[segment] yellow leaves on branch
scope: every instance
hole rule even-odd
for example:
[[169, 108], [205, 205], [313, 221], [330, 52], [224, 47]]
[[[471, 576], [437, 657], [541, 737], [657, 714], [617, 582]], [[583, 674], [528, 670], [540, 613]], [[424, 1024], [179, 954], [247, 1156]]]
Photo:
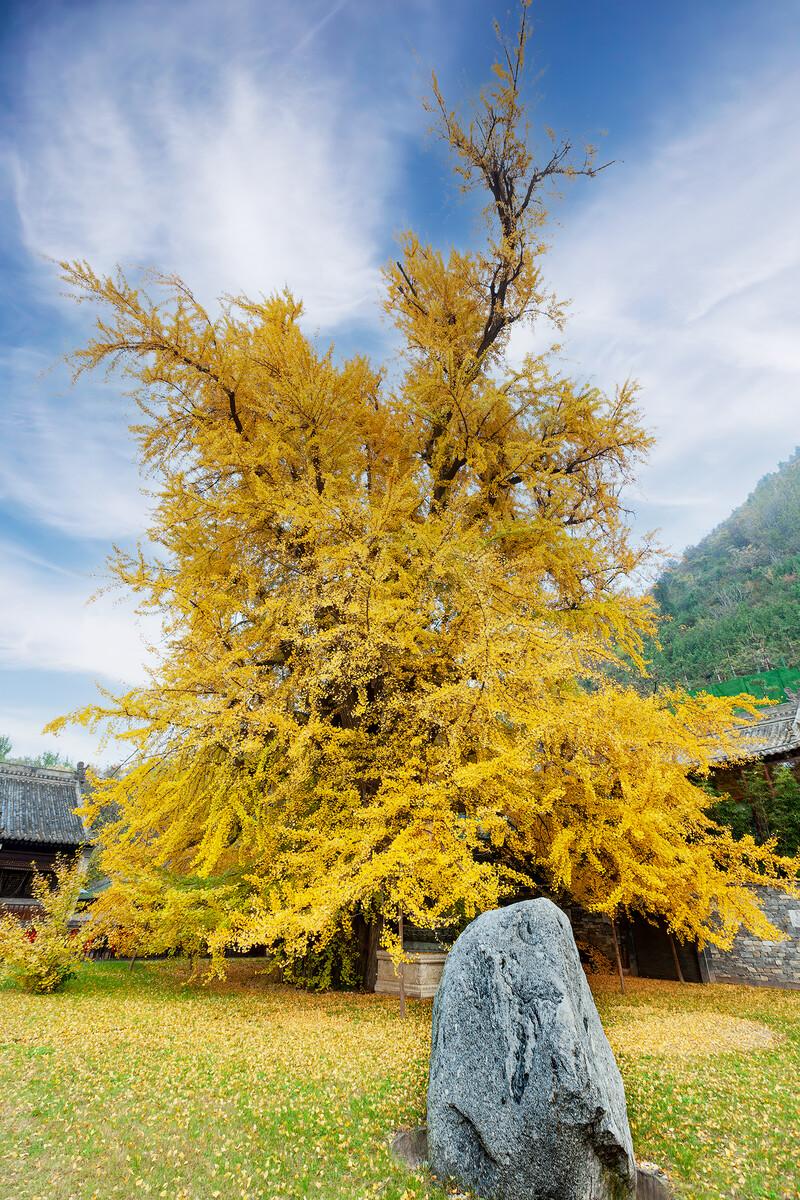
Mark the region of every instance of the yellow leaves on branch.
[[[85, 263], [62, 264], [76, 297], [100, 306], [96, 337], [74, 357], [78, 373], [106, 364], [132, 379], [143, 416], [135, 431], [157, 497], [150, 534], [155, 550], [112, 558], [114, 577], [163, 617], [166, 648], [149, 684], [81, 715], [122, 729], [133, 748], [133, 765], [122, 777], [98, 782], [89, 815], [111, 804], [117, 818], [105, 827], [106, 865], [117, 881], [99, 910], [115, 914], [155, 945], [181, 918], [194, 935], [240, 945], [263, 941], [290, 953], [321, 945], [356, 914], [406, 917], [423, 927], [473, 915], [522, 885], [567, 891], [594, 909], [638, 908], [665, 915], [677, 933], [728, 942], [740, 921], [763, 932], [765, 923], [745, 885], [780, 879], [794, 868], [751, 842], [735, 843], [705, 817], [707, 798], [688, 772], [704, 773], [716, 747], [733, 746], [734, 702], [678, 694], [644, 697], [610, 680], [623, 661], [641, 666], [642, 637], [653, 630], [654, 613], [626, 584], [648, 548], [632, 546], [619, 496], [650, 441], [629, 382], [610, 397], [558, 374], [548, 355], [530, 356], [513, 369], [506, 359], [509, 331], [517, 324], [562, 311], [542, 285], [542, 188], [563, 174], [595, 174], [589, 156], [575, 167], [567, 144], [555, 146], [540, 166], [526, 143], [521, 75], [525, 26], [468, 127], [448, 111], [436, 86], [434, 108], [458, 172], [487, 195], [488, 244], [478, 252], [443, 254], [409, 233], [402, 239], [400, 260], [386, 269], [386, 309], [403, 339], [400, 360], [378, 371], [364, 358], [340, 360], [304, 334], [301, 305], [287, 292], [261, 302], [228, 298], [215, 316], [175, 277], [153, 276], [154, 300], [120, 275], [101, 278]], [[162, 934], [146, 923], [157, 908]]]
[[81, 856], [74, 859], [56, 856], [52, 871], [45, 874], [33, 869], [32, 896], [36, 910], [30, 923], [22, 923], [16, 913], [0, 912], [0, 966], [7, 966], [19, 985], [32, 992], [44, 994], [56, 991], [76, 974], [83, 958], [83, 942], [76, 928], [70, 928], [86, 873]]

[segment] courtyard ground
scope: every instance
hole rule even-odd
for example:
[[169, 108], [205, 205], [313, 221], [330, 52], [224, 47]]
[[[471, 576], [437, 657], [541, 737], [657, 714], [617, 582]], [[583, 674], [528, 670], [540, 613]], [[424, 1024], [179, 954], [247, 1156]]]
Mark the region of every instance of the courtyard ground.
[[[0, 981], [0, 1196], [5, 1200], [110, 1200], [117, 1197], [159, 1197], [171, 1200], [294, 1200], [303, 1196], [332, 1200], [407, 1200], [444, 1195], [422, 1171], [413, 1174], [394, 1162], [387, 1148], [392, 1131], [423, 1120], [431, 1005], [410, 1002], [407, 1020], [399, 1019], [396, 1000], [338, 993], [314, 996], [264, 982], [253, 963], [235, 963], [230, 981], [205, 987], [187, 984], [182, 964], [92, 964], [62, 994], [51, 997], [26, 996]], [[800, 993], [630, 980], [627, 995], [619, 996], [613, 980], [594, 979], [592, 986], [624, 1077], [637, 1155], [666, 1167], [681, 1197], [792, 1200], [800, 1196]]]

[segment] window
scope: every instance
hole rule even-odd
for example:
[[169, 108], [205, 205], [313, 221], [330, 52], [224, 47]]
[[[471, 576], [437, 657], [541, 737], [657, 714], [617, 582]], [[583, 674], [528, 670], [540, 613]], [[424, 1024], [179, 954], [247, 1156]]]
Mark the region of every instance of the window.
[[0, 867], [0, 899], [31, 898], [32, 871]]

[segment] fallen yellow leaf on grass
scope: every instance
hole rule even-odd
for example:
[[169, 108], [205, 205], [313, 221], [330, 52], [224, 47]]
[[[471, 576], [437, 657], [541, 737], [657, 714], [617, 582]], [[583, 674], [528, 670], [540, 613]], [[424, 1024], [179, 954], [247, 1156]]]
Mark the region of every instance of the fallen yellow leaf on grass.
[[632, 1006], [627, 1009], [620, 1007], [615, 1012], [615, 1022], [608, 1030], [608, 1036], [614, 1050], [623, 1054], [680, 1057], [709, 1057], [724, 1053], [765, 1050], [771, 1049], [784, 1039], [768, 1026], [756, 1021], [711, 1011], [675, 1012]]

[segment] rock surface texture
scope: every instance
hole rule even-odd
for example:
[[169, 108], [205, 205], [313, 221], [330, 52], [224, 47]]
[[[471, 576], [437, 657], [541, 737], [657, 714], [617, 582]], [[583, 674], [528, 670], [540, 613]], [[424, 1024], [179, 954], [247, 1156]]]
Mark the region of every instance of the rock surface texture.
[[489, 1200], [626, 1200], [636, 1194], [636, 1170], [622, 1081], [582, 969], [568, 919], [552, 902], [539, 898], [480, 915], [459, 937], [448, 957], [434, 1007], [427, 1122], [430, 1167], [442, 1179], [451, 1178]]

